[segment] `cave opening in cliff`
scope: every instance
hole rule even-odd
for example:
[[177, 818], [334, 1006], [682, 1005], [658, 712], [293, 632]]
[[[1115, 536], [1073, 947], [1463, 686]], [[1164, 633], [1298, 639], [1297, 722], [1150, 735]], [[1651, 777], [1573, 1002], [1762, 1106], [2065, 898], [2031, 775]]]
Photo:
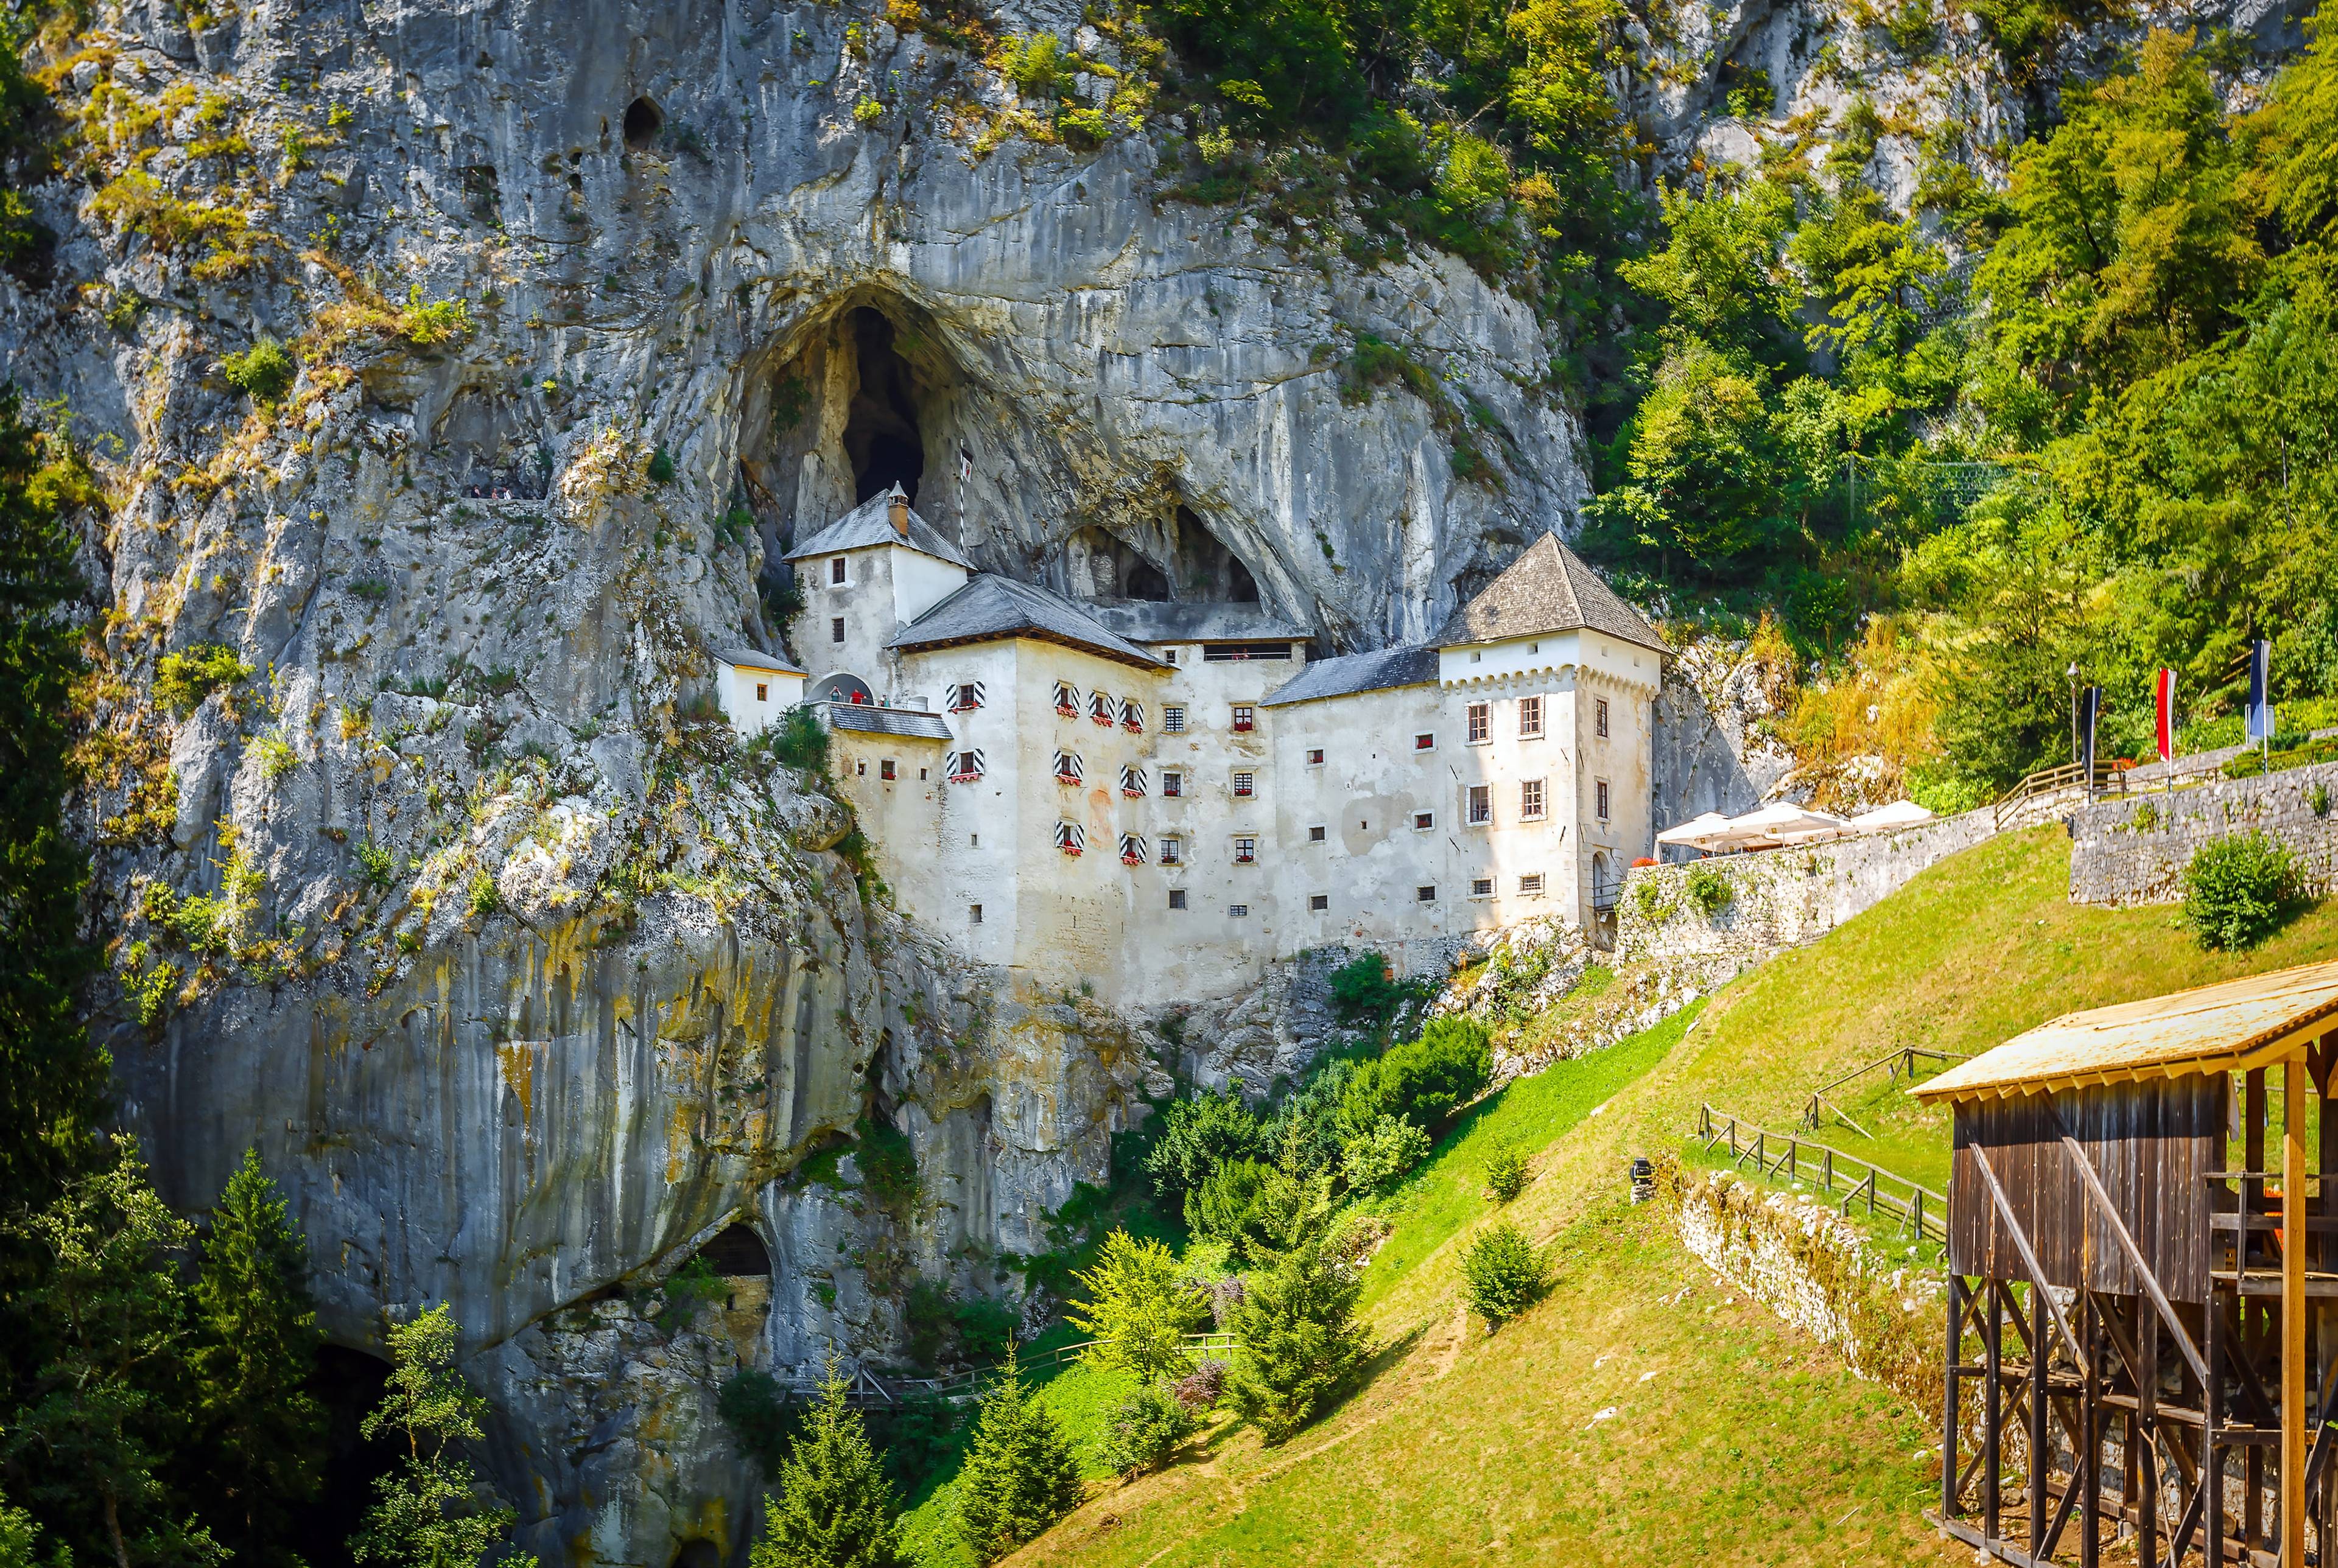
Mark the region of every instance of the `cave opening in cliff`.
[[883, 312], [866, 305], [853, 309], [849, 321], [859, 385], [848, 410], [842, 442], [854, 474], [855, 505], [899, 485], [914, 503], [925, 468], [925, 450], [918, 416], [917, 391], [911, 368], [898, 348], [896, 326]]
[[623, 117], [622, 128], [624, 139], [628, 148], [636, 151], [647, 148], [655, 139], [663, 123], [663, 113], [652, 99], [645, 95], [635, 99], [627, 107]]
[[378, 1500], [377, 1481], [396, 1472], [400, 1452], [388, 1433], [369, 1441], [361, 1434], [362, 1420], [381, 1403], [391, 1370], [388, 1363], [365, 1352], [327, 1344], [319, 1349], [311, 1387], [326, 1411], [326, 1436], [319, 1455], [321, 1485], [308, 1504], [293, 1512], [289, 1547], [309, 1568], [355, 1568], [348, 1540], [357, 1523]]
[[1256, 604], [1262, 600], [1256, 579], [1243, 560], [1188, 505], [1179, 503], [1152, 522], [1134, 527], [1135, 540], [1096, 526], [1078, 529], [1066, 542], [1064, 565], [1066, 586], [1076, 596], [1101, 600], [1167, 601]]
[[767, 1248], [758, 1234], [747, 1225], [734, 1222], [721, 1231], [700, 1249], [699, 1254], [718, 1274], [726, 1277], [770, 1277], [771, 1266]]
[[713, 1543], [703, 1540], [693, 1540], [682, 1543], [672, 1562], [671, 1568], [722, 1568], [722, 1555]]

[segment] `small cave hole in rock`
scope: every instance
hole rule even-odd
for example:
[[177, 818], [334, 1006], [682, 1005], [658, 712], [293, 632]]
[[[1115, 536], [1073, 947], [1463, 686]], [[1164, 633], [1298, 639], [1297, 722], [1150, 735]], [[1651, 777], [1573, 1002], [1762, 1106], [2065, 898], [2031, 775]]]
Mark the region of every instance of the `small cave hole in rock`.
[[649, 146], [663, 127], [664, 116], [653, 101], [646, 95], [635, 98], [627, 107], [623, 117], [623, 135], [628, 148], [638, 151]]
[[1251, 571], [1195, 513], [1182, 504], [1155, 519], [1131, 526], [1134, 540], [1093, 525], [1076, 531], [1066, 543], [1065, 573], [1067, 587], [1075, 595], [1089, 599], [1257, 604], [1262, 601], [1259, 587]]
[[360, 1432], [364, 1417], [378, 1406], [388, 1383], [389, 1365], [373, 1355], [328, 1344], [319, 1348], [311, 1386], [327, 1414], [327, 1434], [320, 1456], [321, 1485], [308, 1504], [295, 1511], [287, 1546], [310, 1568], [355, 1568], [347, 1541], [359, 1521], [378, 1500], [377, 1480], [396, 1471], [401, 1453], [387, 1432], [369, 1443]]
[[715, 1236], [699, 1250], [699, 1254], [719, 1276], [769, 1278], [771, 1268], [767, 1249], [756, 1232], [745, 1225], [733, 1222]]
[[671, 1568], [722, 1568], [722, 1556], [712, 1543], [702, 1540], [692, 1540], [682, 1544], [672, 1562]]
[[914, 503], [925, 466], [925, 449], [918, 421], [913, 370], [896, 348], [896, 327], [880, 310], [863, 306], [851, 311], [850, 325], [858, 373], [858, 388], [850, 405], [842, 441], [855, 475], [855, 505], [899, 484]]

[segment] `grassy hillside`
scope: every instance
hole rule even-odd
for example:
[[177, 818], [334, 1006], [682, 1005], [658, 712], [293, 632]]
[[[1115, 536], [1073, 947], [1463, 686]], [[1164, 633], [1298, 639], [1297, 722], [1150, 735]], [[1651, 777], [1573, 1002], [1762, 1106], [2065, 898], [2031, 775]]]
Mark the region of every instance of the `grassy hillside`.
[[[2256, 954], [2205, 955], [2163, 909], [2107, 911], [2068, 905], [2068, 838], [2051, 827], [1999, 839], [1930, 869], [1898, 895], [1810, 947], [1776, 958], [1695, 1012], [1604, 1052], [1509, 1085], [1452, 1130], [1400, 1197], [1394, 1230], [1365, 1276], [1364, 1309], [1386, 1348], [1370, 1383], [1282, 1452], [1262, 1450], [1250, 1432], [1220, 1427], [1185, 1465], [1131, 1486], [1111, 1485], [1016, 1562], [1111, 1564], [1518, 1562], [1822, 1563], [1969, 1561], [1933, 1538], [1918, 1514], [1937, 1483], [1930, 1436], [1894, 1397], [1849, 1378], [1833, 1357], [1713, 1282], [1655, 1213], [1621, 1203], [1630, 1156], [1677, 1149], [1700, 1099], [1786, 1129], [1818, 1083], [1905, 1043], [1973, 1053], [2057, 1014], [2338, 955], [2338, 908], [2313, 909]], [[1562, 1250], [1559, 1285], [1536, 1310], [1490, 1338], [1460, 1314], [1457, 1255], [1492, 1209], [1478, 1189], [1486, 1152], [1501, 1142], [1538, 1148], [1534, 1182], [1507, 1213]], [[1836, 1126], [1827, 1139], [1935, 1185], [1945, 1173], [1945, 1123], [1875, 1075], [1839, 1099], [1877, 1140]]]

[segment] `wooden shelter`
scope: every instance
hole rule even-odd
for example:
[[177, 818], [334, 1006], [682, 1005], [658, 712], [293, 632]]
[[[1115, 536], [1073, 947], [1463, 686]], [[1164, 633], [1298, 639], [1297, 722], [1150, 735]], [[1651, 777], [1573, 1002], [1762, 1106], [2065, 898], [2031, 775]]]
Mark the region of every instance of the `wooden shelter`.
[[[2055, 1019], [1910, 1091], [1954, 1108], [1941, 1528], [2014, 1564], [2044, 1563], [2061, 1554], [2095, 1568], [2107, 1526], [2133, 1541], [2139, 1568], [2176, 1568], [2196, 1552], [2205, 1564], [2328, 1565], [2338, 1532], [2333, 1401], [2338, 1373], [2338, 1190], [2308, 1198], [2317, 1171], [2338, 1165], [2338, 1125], [2327, 1103], [2338, 1047], [2338, 962], [2297, 968]], [[2282, 1084], [2279, 1166], [2268, 1164], [2269, 1073]]]

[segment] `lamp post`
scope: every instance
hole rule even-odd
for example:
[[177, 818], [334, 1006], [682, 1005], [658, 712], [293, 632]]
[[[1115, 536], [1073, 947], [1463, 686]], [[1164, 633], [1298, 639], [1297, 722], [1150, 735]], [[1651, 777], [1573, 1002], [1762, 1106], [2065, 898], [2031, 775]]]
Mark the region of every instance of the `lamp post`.
[[2073, 660], [2067, 671], [2069, 692], [2072, 762], [2074, 766], [2080, 760], [2078, 712], [2078, 665]]

